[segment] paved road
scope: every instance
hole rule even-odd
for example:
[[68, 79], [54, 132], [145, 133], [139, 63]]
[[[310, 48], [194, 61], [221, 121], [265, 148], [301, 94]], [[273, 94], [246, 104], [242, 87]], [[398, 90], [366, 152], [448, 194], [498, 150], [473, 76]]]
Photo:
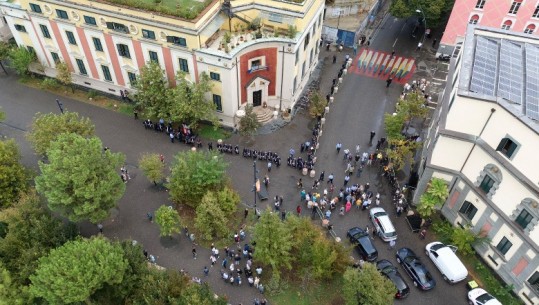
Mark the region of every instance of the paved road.
[[[216, 293], [228, 296], [232, 304], [242, 303], [247, 304], [259, 293], [245, 286], [239, 288], [224, 284], [218, 277], [218, 270], [211, 270], [209, 277], [204, 278], [202, 271], [203, 265], [209, 265], [209, 250], [197, 248], [199, 259], [195, 262], [191, 256], [191, 245], [184, 236], [176, 236], [172, 240], [159, 238], [158, 227], [146, 221], [145, 214], [164, 204], [170, 204], [166, 192], [157, 190], [142, 175], [136, 167], [138, 157], [145, 152], [163, 153], [168, 163], [177, 151], [189, 149], [184, 145], [170, 143], [165, 135], [144, 130], [140, 122], [120, 114], [86, 104], [70, 100], [63, 100], [65, 108], [91, 118], [96, 125], [96, 133], [112, 151], [120, 151], [126, 154], [126, 161], [133, 179], [128, 183], [126, 192], [110, 220], [105, 223], [104, 231], [107, 236], [121, 239], [130, 238], [138, 240], [156, 257], [159, 264], [168, 268], [183, 269], [209, 282]], [[344, 167], [340, 157], [335, 155], [334, 144], [338, 141], [351, 148], [358, 144], [364, 149], [368, 149], [368, 138], [370, 130], [375, 130], [378, 138], [383, 132], [383, 113], [392, 111], [401, 87], [396, 85], [386, 89], [384, 81], [350, 74], [345, 79], [328, 116], [318, 156], [317, 171], [325, 170], [327, 176], [331, 172], [335, 173], [337, 183], [342, 183]], [[0, 125], [0, 134], [17, 139], [20, 144], [24, 164], [37, 169], [37, 159], [24, 138], [24, 133], [36, 112], [58, 112], [54, 95], [20, 85], [14, 77], [0, 74], [0, 104], [7, 115], [6, 121]], [[309, 119], [300, 113], [287, 127], [272, 134], [257, 137], [255, 142], [247, 145], [259, 149], [276, 151], [285, 156], [291, 146], [299, 152], [299, 143], [310, 138]], [[439, 283], [434, 291], [423, 293], [413, 288], [409, 298], [396, 304], [449, 304], [464, 304], [465, 289], [463, 284], [452, 286], [445, 284], [431, 263], [424, 259]], [[387, 18], [370, 46], [374, 49], [391, 51], [396, 38], [395, 51], [405, 56], [412, 56], [417, 42], [409, 40], [406, 27], [401, 31], [404, 22], [394, 22], [392, 18]], [[284, 208], [290, 211], [298, 204], [299, 196], [295, 183], [300, 176], [299, 172], [283, 166], [271, 172], [270, 198], [278, 194], [285, 198]], [[252, 162], [237, 156], [224, 156], [231, 164], [229, 173], [234, 185], [246, 203], [252, 203]], [[338, 215], [332, 216], [338, 236], [344, 237], [346, 230], [351, 226], [368, 224], [367, 213], [355, 210], [340, 219]], [[422, 255], [425, 242], [421, 241], [407, 228], [403, 219], [393, 218], [400, 236], [396, 246], [409, 246]], [[358, 181], [355, 177], [352, 182], [369, 183], [376, 189], [385, 192], [384, 184], [380, 182], [375, 170], [366, 170]], [[328, 89], [333, 75], [337, 75], [338, 65], [333, 65], [326, 59], [323, 71], [322, 87], [324, 91]], [[375, 240], [381, 258], [387, 258], [394, 262], [394, 256], [380, 240]], [[81, 231], [87, 236], [96, 233], [96, 228], [88, 223], [81, 223]], [[242, 146], [246, 145], [240, 137], [234, 137], [228, 142]], [[382, 206], [394, 213], [384, 193]], [[320, 57], [329, 59], [333, 54], [324, 51]], [[311, 179], [304, 178], [306, 187], [312, 183]], [[263, 164], [259, 164], [261, 175], [265, 173]], [[345, 53], [340, 53], [337, 60], [342, 61]], [[262, 207], [269, 205], [267, 201], [258, 204]]]

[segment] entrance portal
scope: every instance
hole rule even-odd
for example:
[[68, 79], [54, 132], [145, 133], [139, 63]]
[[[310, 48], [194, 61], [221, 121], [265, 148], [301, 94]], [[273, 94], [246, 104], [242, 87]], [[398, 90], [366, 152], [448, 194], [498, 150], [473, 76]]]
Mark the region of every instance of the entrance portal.
[[253, 91], [253, 107], [261, 106], [262, 102], [262, 90], [257, 90], [259, 91]]

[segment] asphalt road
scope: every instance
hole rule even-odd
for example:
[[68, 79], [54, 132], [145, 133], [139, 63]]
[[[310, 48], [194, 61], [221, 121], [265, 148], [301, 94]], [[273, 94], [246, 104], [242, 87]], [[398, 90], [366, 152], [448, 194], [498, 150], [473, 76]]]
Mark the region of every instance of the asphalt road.
[[[104, 223], [104, 234], [111, 238], [131, 238], [141, 242], [150, 253], [156, 256], [158, 265], [178, 270], [182, 269], [209, 282], [216, 293], [228, 296], [231, 304], [250, 304], [255, 296], [260, 296], [255, 290], [246, 286], [234, 287], [224, 283], [219, 279], [217, 267], [210, 271], [210, 277], [203, 277], [202, 267], [209, 264], [209, 250], [198, 248], [199, 260], [192, 260], [191, 245], [184, 236], [176, 236], [171, 239], [160, 239], [157, 226], [148, 222], [145, 215], [163, 204], [170, 204], [167, 193], [156, 189], [143, 176], [136, 166], [139, 156], [145, 152], [164, 153], [167, 164], [178, 151], [189, 149], [184, 144], [170, 143], [164, 134], [156, 134], [143, 128], [141, 122], [129, 117], [90, 105], [70, 100], [62, 100], [65, 110], [75, 111], [92, 119], [96, 126], [96, 133], [111, 150], [125, 153], [127, 166], [132, 178], [128, 183], [126, 192], [117, 209], [113, 211], [111, 219]], [[373, 129], [377, 134], [374, 142], [383, 134], [383, 113], [393, 111], [394, 105], [402, 87], [394, 83], [387, 90], [383, 80], [350, 74], [345, 79], [332, 106], [323, 130], [316, 169], [318, 174], [323, 169], [327, 176], [334, 171], [337, 186], [343, 181], [344, 165], [340, 156], [336, 156], [335, 143], [339, 141], [352, 150], [359, 143], [362, 151], [370, 148], [368, 144], [369, 132]], [[0, 104], [8, 116], [0, 126], [0, 134], [17, 140], [20, 146], [24, 164], [37, 170], [37, 159], [23, 136], [36, 112], [59, 112], [55, 100], [58, 96], [20, 85], [14, 76], [0, 75]], [[415, 250], [423, 259], [439, 284], [434, 290], [424, 293], [412, 286], [410, 297], [395, 304], [465, 304], [465, 283], [450, 286], [444, 282], [439, 273], [424, 254], [424, 246], [427, 241], [421, 241], [416, 234], [411, 233], [403, 218], [396, 218], [387, 194], [385, 184], [380, 181], [376, 169], [366, 169], [360, 179], [354, 177], [350, 183], [368, 183], [383, 194], [382, 205], [391, 215], [399, 236], [396, 248], [406, 246]], [[279, 152], [285, 160], [289, 148], [294, 147], [298, 152], [300, 143], [310, 138], [309, 119], [301, 113], [286, 127], [270, 135], [258, 136], [254, 142], [247, 144], [242, 138], [235, 136], [226, 141], [235, 144]], [[371, 45], [372, 49], [389, 51], [396, 50], [397, 54], [413, 57], [417, 40], [410, 40], [410, 27], [390, 17], [385, 19]], [[271, 171], [270, 196], [280, 195], [284, 197], [284, 209], [293, 211], [299, 202], [299, 190], [294, 186], [301, 173], [284, 165]], [[252, 161], [236, 156], [224, 156], [230, 163], [229, 176], [246, 204], [252, 204]], [[346, 242], [345, 233], [350, 227], [370, 225], [366, 213], [354, 209], [348, 215], [340, 216], [335, 213], [332, 217], [337, 234]], [[337, 74], [338, 67], [329, 63], [323, 69], [322, 89], [327, 91], [332, 78]], [[379, 249], [379, 259], [386, 258], [395, 263], [394, 251], [388, 251], [387, 244], [377, 239], [374, 245]], [[88, 223], [80, 223], [82, 234], [87, 236], [98, 233], [96, 227]], [[266, 174], [264, 163], [258, 162], [260, 175]], [[257, 203], [262, 208], [272, 204], [270, 200]], [[321, 57], [331, 58], [333, 54], [323, 50]], [[306, 187], [312, 185], [312, 179], [304, 177]], [[342, 62], [345, 52], [337, 54], [338, 60]], [[413, 284], [401, 269], [407, 283]], [[309, 215], [305, 207], [303, 214]]]

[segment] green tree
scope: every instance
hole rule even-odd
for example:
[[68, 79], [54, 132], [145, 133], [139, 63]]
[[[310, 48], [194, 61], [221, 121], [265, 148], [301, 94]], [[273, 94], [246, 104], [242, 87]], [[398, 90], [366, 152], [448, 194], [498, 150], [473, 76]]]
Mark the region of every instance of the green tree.
[[0, 208], [8, 206], [18, 200], [20, 194], [26, 190], [27, 186], [26, 180], [27, 176], [24, 167], [19, 163], [20, 159], [20, 154], [17, 145], [14, 140], [8, 140], [4, 141], [0, 141]]
[[211, 240], [215, 238], [222, 238], [228, 235], [230, 231], [227, 225], [229, 221], [229, 219], [221, 207], [216, 193], [212, 191], [208, 191], [204, 196], [200, 204], [196, 209], [195, 226], [200, 233], [201, 237], [206, 240]]
[[0, 260], [0, 305], [18, 305], [33, 304], [33, 303], [29, 294], [26, 287], [19, 284], [13, 279], [9, 271], [3, 265]]
[[170, 91], [172, 91], [170, 98], [172, 104], [169, 110], [172, 121], [181, 122], [185, 122], [193, 128], [195, 129], [202, 120], [210, 122], [212, 125], [217, 126], [219, 122], [216, 112], [216, 106], [212, 101], [208, 101], [205, 96], [211, 91], [212, 85], [210, 78], [207, 73], [203, 72], [199, 75], [199, 79], [198, 83], [193, 83], [185, 79], [186, 74], [183, 72], [179, 72], [176, 77], [177, 81], [177, 86]]
[[0, 42], [0, 66], [7, 75], [7, 72], [2, 62], [9, 58], [10, 53], [11, 51], [11, 47], [8, 43], [1, 41]]
[[134, 86], [137, 92], [135, 98], [138, 107], [142, 108], [149, 117], [153, 117], [167, 119], [171, 119], [172, 102], [170, 96], [170, 90], [166, 81], [164, 72], [159, 64], [151, 61], [141, 68]]
[[292, 260], [291, 253], [293, 242], [292, 236], [285, 223], [281, 221], [278, 213], [272, 213], [268, 208], [261, 216], [254, 228], [253, 239], [256, 243], [256, 250], [253, 255], [255, 260], [269, 265], [274, 273], [280, 273], [280, 268], [285, 268], [290, 269]]
[[181, 226], [180, 217], [177, 211], [171, 206], [162, 205], [156, 210], [155, 215], [155, 221], [158, 225], [160, 229], [160, 236], [167, 236], [171, 237], [172, 235], [181, 231]]
[[0, 122], [4, 121], [5, 119], [5, 114], [2, 110], [2, 108], [0, 105]]
[[446, 182], [442, 179], [438, 178], [432, 178], [427, 187], [427, 190], [421, 196], [419, 205], [417, 206], [417, 210], [419, 214], [422, 218], [427, 218], [431, 216], [434, 212], [436, 208], [444, 203], [447, 198], [449, 194], [448, 189]]
[[238, 205], [241, 201], [239, 194], [233, 189], [226, 185], [224, 188], [216, 193], [217, 199], [221, 208], [225, 215], [229, 216], [235, 213]]
[[421, 22], [424, 15], [426, 19], [426, 24], [428, 28], [436, 27], [442, 21], [444, 13], [451, 10], [453, 5], [454, 1], [450, 0], [393, 0], [389, 11], [392, 16], [399, 18], [417, 17]]
[[309, 97], [310, 102], [309, 107], [309, 113], [313, 119], [321, 116], [325, 113], [325, 108], [327, 105], [327, 101], [322, 95], [320, 92], [317, 91], [312, 93]]
[[258, 120], [256, 113], [253, 112], [253, 106], [248, 104], [245, 108], [245, 115], [239, 119], [239, 131], [240, 135], [245, 136], [253, 137], [256, 133], [257, 129], [261, 127], [261, 123]]
[[52, 304], [62, 304], [89, 301], [92, 294], [106, 284], [113, 285], [122, 283], [127, 266], [122, 249], [117, 245], [111, 243], [103, 238], [98, 237], [90, 239], [82, 239], [68, 242], [62, 246], [53, 250], [46, 256], [39, 259], [39, 265], [34, 275], [30, 276], [31, 282], [30, 291], [34, 296], [41, 297]]
[[51, 145], [59, 136], [65, 133], [73, 133], [85, 137], [92, 137], [95, 133], [95, 127], [89, 118], [84, 117], [80, 117], [78, 113], [74, 112], [65, 112], [62, 114], [57, 114], [51, 113], [45, 114], [41, 113], [37, 113], [33, 119], [30, 129], [26, 136], [29, 141], [32, 145], [37, 154], [44, 156]]
[[393, 303], [396, 288], [392, 282], [378, 272], [374, 264], [369, 263], [365, 263], [362, 269], [354, 268], [349, 268], [343, 273], [344, 282], [342, 288], [343, 295], [346, 305], [385, 305]]
[[489, 240], [486, 236], [485, 232], [475, 233], [471, 230], [472, 226], [467, 225], [464, 227], [456, 226], [452, 228], [453, 230], [451, 237], [451, 243], [458, 248], [461, 253], [467, 256], [471, 255], [476, 252], [474, 252], [473, 246], [483, 243], [487, 242]]
[[402, 134], [403, 127], [405, 122], [405, 118], [404, 114], [398, 112], [395, 114], [385, 114], [384, 119], [385, 131], [388, 141], [395, 140], [403, 140], [404, 136]]
[[226, 181], [225, 176], [228, 165], [218, 153], [212, 152], [202, 152], [188, 151], [186, 152], [181, 152], [176, 155], [171, 168], [170, 181], [167, 185], [171, 199], [173, 202], [186, 204], [196, 208], [207, 191], [214, 191], [222, 189]]
[[74, 92], [74, 88], [71, 86], [72, 82], [72, 75], [68, 65], [64, 62], [58, 62], [54, 65], [56, 65], [56, 69], [57, 75], [56, 77], [61, 84], [67, 87], [71, 87], [72, 92]]
[[117, 202], [122, 196], [125, 190], [125, 185], [116, 171], [124, 162], [124, 156], [119, 153], [113, 153], [109, 150], [104, 151], [100, 139], [96, 137], [86, 138], [71, 132], [71, 134], [62, 134], [52, 143], [50, 148], [47, 152], [48, 162], [39, 162], [41, 173], [35, 180], [37, 190], [47, 198], [49, 209], [58, 212], [72, 221], [76, 222], [89, 219], [92, 223], [98, 223], [108, 217], [110, 209], [116, 206]]
[[425, 101], [424, 97], [420, 94], [416, 92], [411, 92], [406, 95], [405, 99], [400, 101], [397, 107], [397, 112], [403, 114], [405, 121], [410, 121], [416, 118], [421, 119], [426, 118], [429, 112], [428, 108], [425, 105]]
[[9, 55], [10, 59], [10, 65], [16, 72], [18, 74], [22, 76], [27, 75], [29, 71], [29, 65], [37, 59], [35, 53], [29, 51], [24, 47], [19, 47], [17, 48], [12, 48]]
[[29, 277], [35, 270], [37, 266], [37, 260], [42, 256], [47, 254], [50, 250], [63, 244], [67, 241], [73, 239], [77, 234], [76, 227], [72, 224], [65, 224], [60, 220], [52, 216], [49, 211], [45, 209], [44, 203], [32, 188], [27, 193], [21, 194], [19, 201], [11, 207], [0, 212], [0, 222], [7, 224], [8, 229], [6, 235], [0, 239], [0, 256], [5, 267], [11, 272], [14, 281], [21, 285], [25, 285], [29, 284]]
[[413, 141], [401, 140], [388, 140], [389, 147], [386, 151], [387, 156], [391, 162], [391, 166], [395, 171], [402, 170], [407, 162], [413, 162], [413, 156], [414, 152], [419, 146], [420, 148], [421, 143]]
[[161, 162], [159, 154], [155, 154], [145, 153], [141, 157], [139, 161], [139, 165], [141, 169], [144, 173], [147, 178], [156, 185], [163, 180], [165, 176], [164, 172], [165, 166], [164, 162]]

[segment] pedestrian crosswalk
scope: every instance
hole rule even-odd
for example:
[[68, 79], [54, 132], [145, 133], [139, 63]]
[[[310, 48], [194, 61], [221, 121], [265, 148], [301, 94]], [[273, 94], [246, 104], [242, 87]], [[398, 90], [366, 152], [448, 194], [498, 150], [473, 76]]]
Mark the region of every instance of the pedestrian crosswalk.
[[352, 65], [349, 70], [352, 73], [385, 80], [391, 76], [394, 82], [402, 84], [406, 83], [411, 77], [416, 69], [415, 64], [415, 60], [412, 58], [408, 58], [395, 55], [392, 56], [391, 53], [364, 48], [360, 50], [358, 55], [354, 59]]

